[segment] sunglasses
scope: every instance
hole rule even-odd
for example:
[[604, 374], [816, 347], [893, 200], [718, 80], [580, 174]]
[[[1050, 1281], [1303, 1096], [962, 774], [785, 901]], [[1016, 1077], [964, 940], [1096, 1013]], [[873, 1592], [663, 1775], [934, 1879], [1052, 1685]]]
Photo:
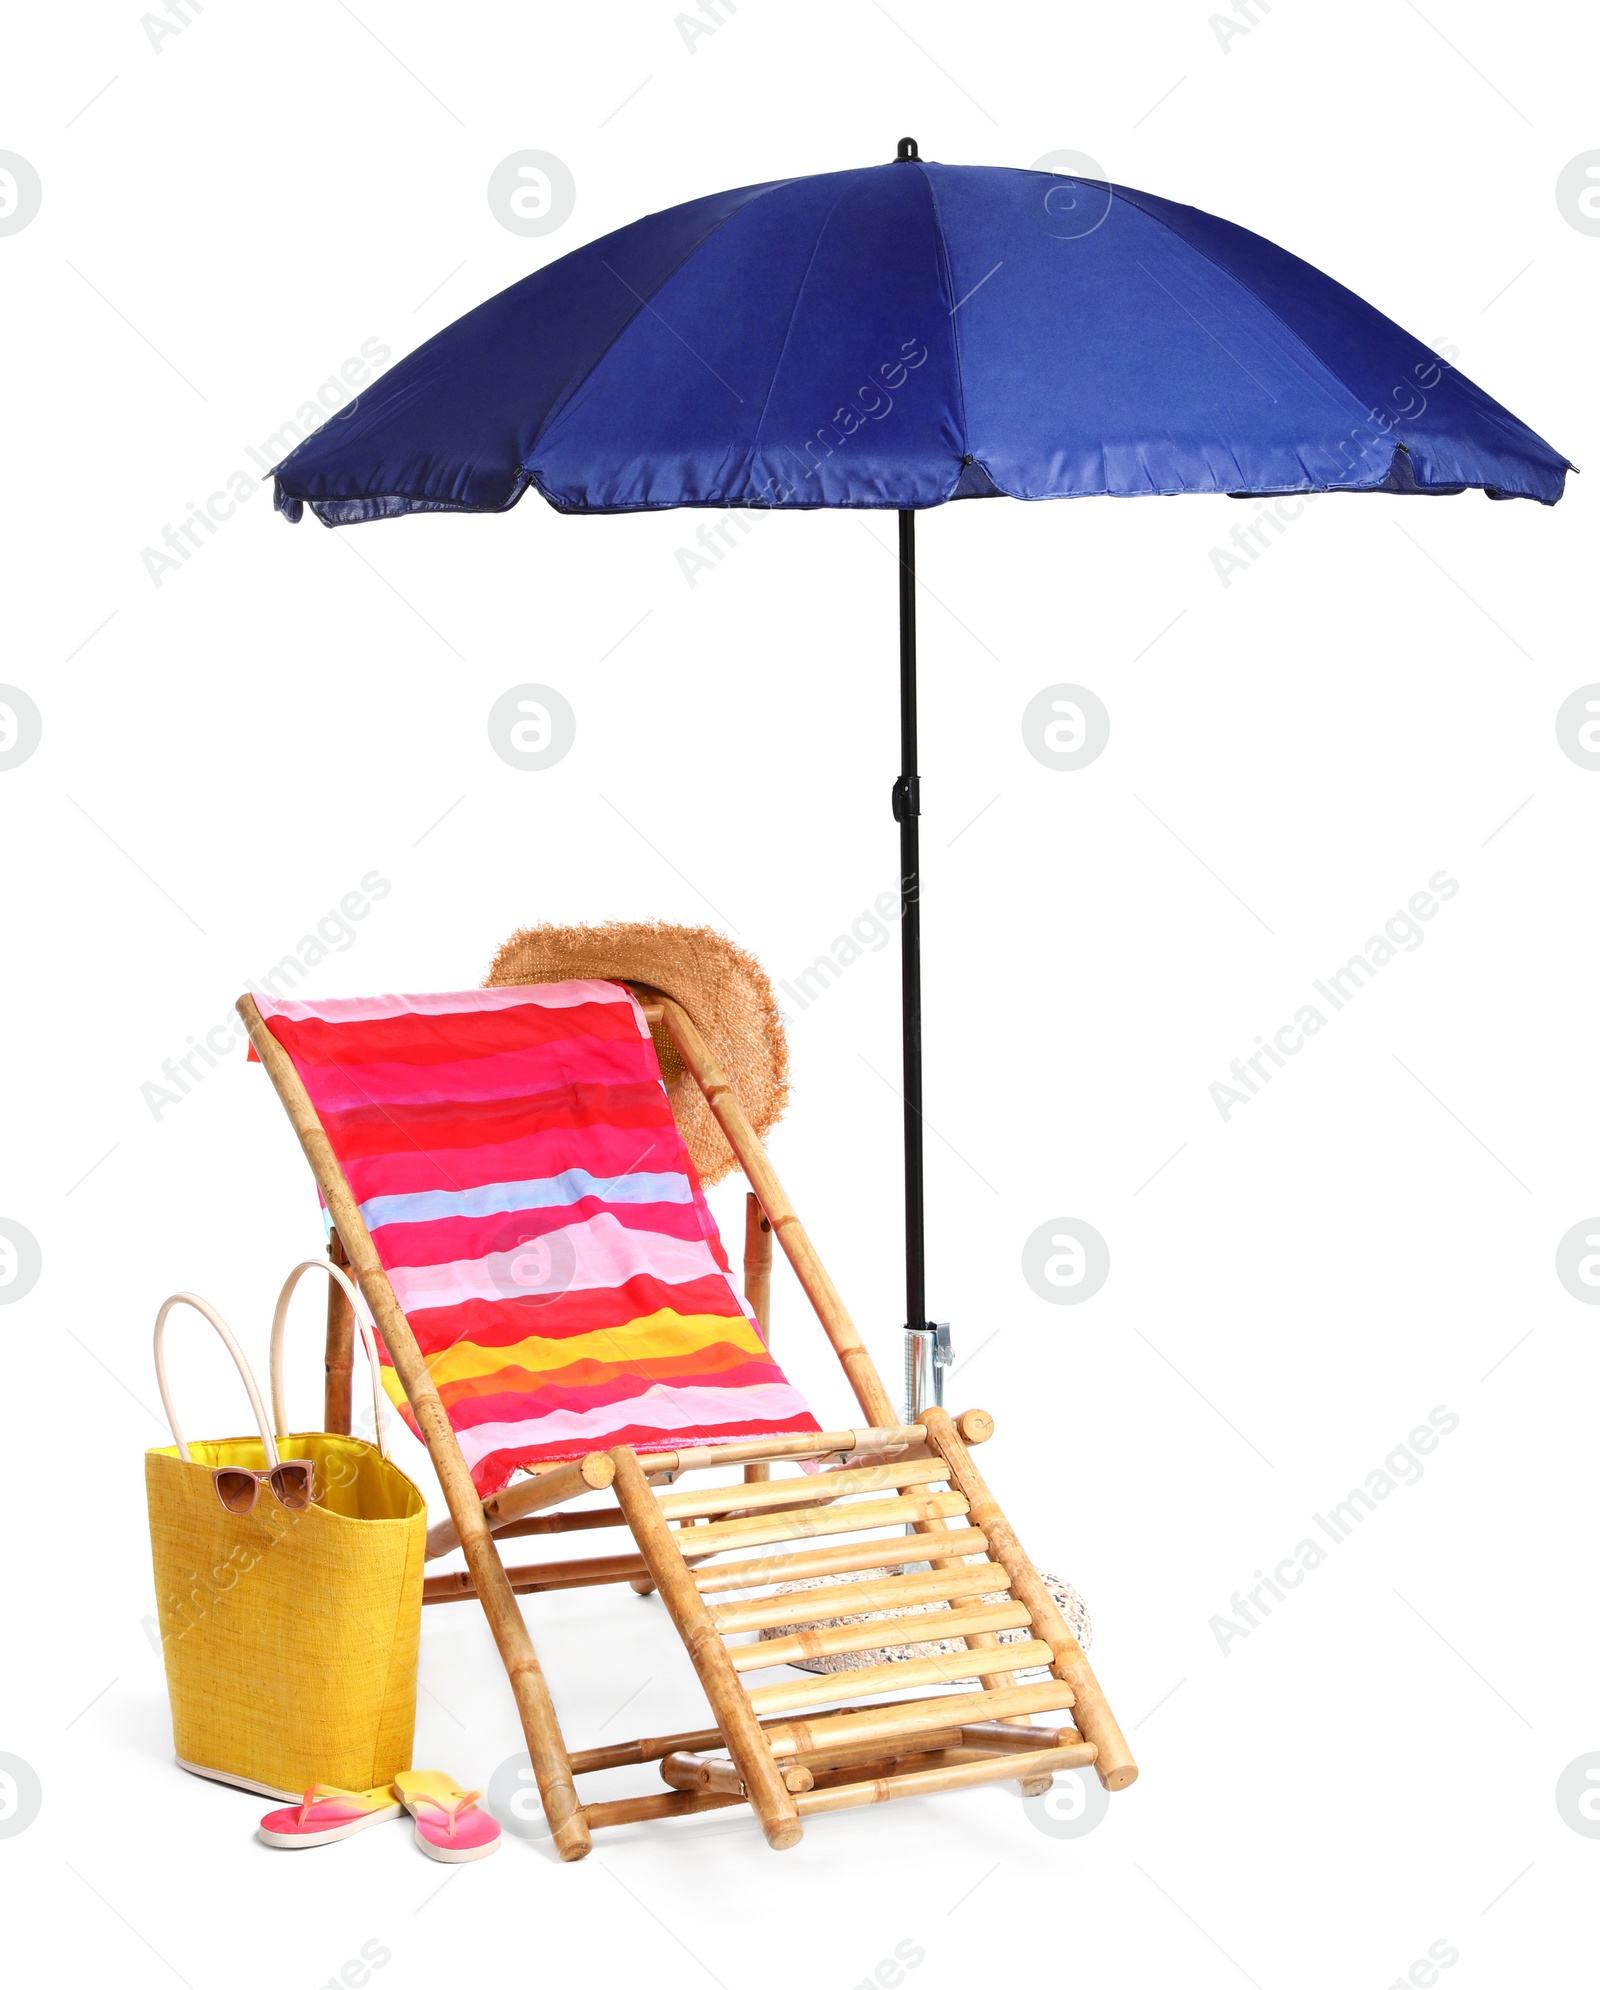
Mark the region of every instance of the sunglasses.
[[304, 1510], [314, 1499], [313, 1466], [312, 1461], [286, 1461], [268, 1470], [222, 1467], [213, 1469], [213, 1484], [221, 1504], [232, 1514], [248, 1514], [256, 1504], [261, 1484], [265, 1482], [280, 1505], [290, 1511]]

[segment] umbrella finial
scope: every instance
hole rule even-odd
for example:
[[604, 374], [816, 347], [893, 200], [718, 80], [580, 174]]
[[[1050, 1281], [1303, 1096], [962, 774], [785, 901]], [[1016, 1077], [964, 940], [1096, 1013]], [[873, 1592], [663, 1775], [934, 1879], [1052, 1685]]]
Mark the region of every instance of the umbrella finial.
[[914, 137], [903, 137], [898, 141], [897, 156], [897, 161], [917, 161], [920, 157], [917, 142]]

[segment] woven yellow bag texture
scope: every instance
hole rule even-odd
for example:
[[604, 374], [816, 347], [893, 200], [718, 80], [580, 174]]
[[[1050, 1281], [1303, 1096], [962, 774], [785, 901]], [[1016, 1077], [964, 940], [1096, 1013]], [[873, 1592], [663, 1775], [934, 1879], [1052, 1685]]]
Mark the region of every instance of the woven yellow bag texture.
[[314, 1782], [366, 1790], [411, 1766], [426, 1516], [422, 1494], [373, 1446], [357, 1438], [315, 1432], [278, 1438], [281, 1459], [313, 1461], [317, 1498], [298, 1512], [283, 1508], [264, 1484], [250, 1514], [228, 1513], [213, 1488], [212, 1469], [226, 1464], [261, 1471], [269, 1463], [259, 1437], [192, 1442], [187, 1464], [174, 1446], [146, 1452], [146, 1481], [158, 1612], [178, 1760], [186, 1769], [296, 1800]]

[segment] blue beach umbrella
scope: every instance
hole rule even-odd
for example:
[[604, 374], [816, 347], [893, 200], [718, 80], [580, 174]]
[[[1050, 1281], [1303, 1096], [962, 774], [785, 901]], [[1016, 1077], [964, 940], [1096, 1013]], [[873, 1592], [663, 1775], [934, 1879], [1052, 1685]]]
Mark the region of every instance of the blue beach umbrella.
[[531, 488], [563, 513], [607, 513], [677, 507], [895, 510], [899, 522], [902, 770], [892, 793], [901, 842], [908, 1417], [938, 1389], [939, 1330], [928, 1320], [924, 1280], [914, 513], [955, 499], [1351, 492], [1559, 500], [1569, 461], [1434, 352], [1341, 285], [1265, 239], [1196, 209], [1109, 184], [1034, 171], [936, 164], [906, 138], [890, 165], [766, 182], [686, 203], [639, 220], [546, 266], [472, 310], [393, 367], [275, 468], [277, 508], [295, 522], [308, 507], [330, 527], [431, 511], [503, 512]]

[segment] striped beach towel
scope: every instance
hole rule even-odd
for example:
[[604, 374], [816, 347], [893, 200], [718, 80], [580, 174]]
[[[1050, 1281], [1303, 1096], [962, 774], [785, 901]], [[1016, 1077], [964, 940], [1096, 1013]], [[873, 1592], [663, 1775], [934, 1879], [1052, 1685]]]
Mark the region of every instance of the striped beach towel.
[[[481, 1497], [503, 1489], [517, 1468], [572, 1458], [617, 1443], [658, 1448], [820, 1428], [770, 1355], [741, 1297], [667, 1098], [647, 1023], [629, 990], [609, 981], [571, 983], [310, 1002], [256, 997], [267, 1026], [289, 1054], [314, 1105], [445, 1405]], [[417, 1426], [386, 1356], [385, 1385], [408, 1425]]]

